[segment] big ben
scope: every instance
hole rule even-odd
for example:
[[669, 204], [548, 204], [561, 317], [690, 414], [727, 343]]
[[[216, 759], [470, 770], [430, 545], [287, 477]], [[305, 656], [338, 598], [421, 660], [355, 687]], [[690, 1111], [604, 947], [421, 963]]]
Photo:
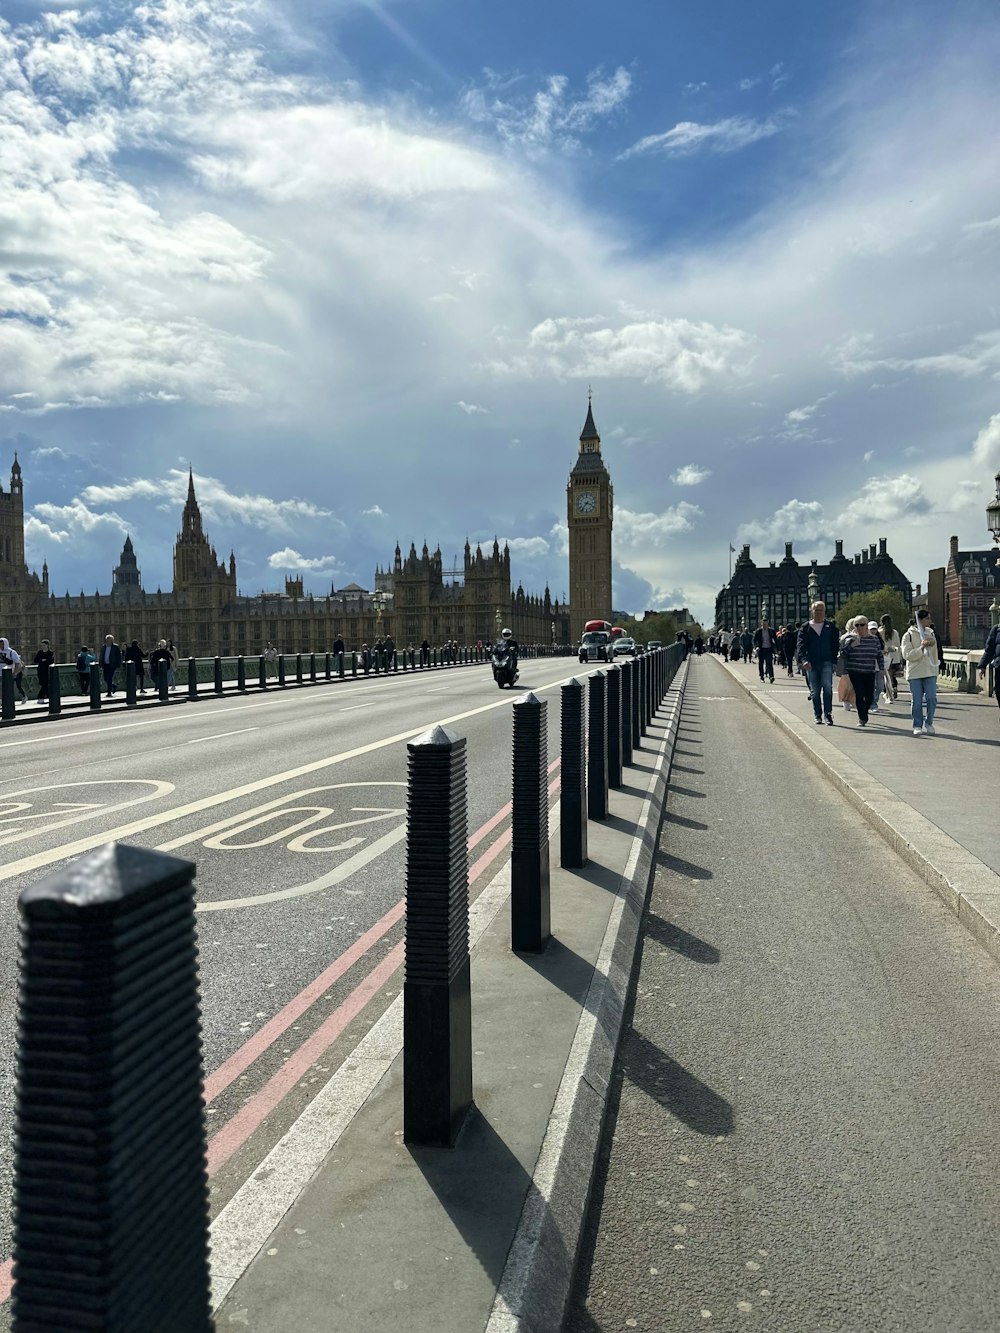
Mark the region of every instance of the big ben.
[[588, 394], [588, 412], [579, 443], [579, 453], [570, 475], [567, 487], [567, 508], [571, 629], [575, 642], [581, 636], [585, 622], [591, 619], [611, 620], [612, 611], [612, 558], [613, 486], [600, 452], [601, 440], [596, 428]]

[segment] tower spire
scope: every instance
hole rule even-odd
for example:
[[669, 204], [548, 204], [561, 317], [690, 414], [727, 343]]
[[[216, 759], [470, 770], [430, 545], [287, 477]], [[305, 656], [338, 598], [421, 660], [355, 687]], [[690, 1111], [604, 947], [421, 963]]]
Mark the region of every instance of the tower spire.
[[580, 436], [581, 451], [587, 450], [592, 451], [595, 446], [599, 449], [600, 443], [600, 437], [595, 424], [592, 411], [592, 392], [588, 387], [588, 407], [586, 420]]

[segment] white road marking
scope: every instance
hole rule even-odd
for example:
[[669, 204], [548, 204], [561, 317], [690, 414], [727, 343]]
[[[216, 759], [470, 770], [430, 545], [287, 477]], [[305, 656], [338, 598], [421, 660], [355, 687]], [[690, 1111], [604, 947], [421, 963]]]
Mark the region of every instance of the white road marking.
[[[496, 701], [432, 723], [425, 723], [389, 737], [246, 784], [107, 831], [86, 837], [0, 866], [0, 875], [7, 877], [31, 872], [113, 841], [118, 841], [197, 813], [339, 764], [415, 738], [434, 725], [448, 726], [499, 708], [508, 708], [520, 694], [515, 691]], [[558, 688], [575, 678], [569, 675], [547, 684], [531, 686], [536, 694]]]
[[258, 730], [258, 727], [251, 727], [223, 733], [219, 733], [208, 736], [188, 740], [185, 744], [195, 744], [236, 735], [244, 734]]
[[337, 710], [342, 712], [355, 711], [358, 709], [369, 707], [374, 705], [375, 701], [373, 700]]
[[[67, 788], [101, 785], [140, 786], [155, 789], [146, 794], [110, 807], [112, 811], [126, 808], [168, 795], [175, 790], [174, 784], [150, 779], [125, 779], [109, 778], [51, 784], [22, 791], [20, 795], [24, 796]], [[88, 807], [83, 813], [60, 819], [46, 827], [9, 832], [0, 838], [0, 846], [5, 846], [86, 820], [93, 814], [93, 807]], [[43, 819], [52, 816], [54, 812], [50, 810], [32, 815], [17, 814], [17, 824], [30, 820]], [[30, 807], [31, 803], [18, 802], [17, 806], [22, 810]]]

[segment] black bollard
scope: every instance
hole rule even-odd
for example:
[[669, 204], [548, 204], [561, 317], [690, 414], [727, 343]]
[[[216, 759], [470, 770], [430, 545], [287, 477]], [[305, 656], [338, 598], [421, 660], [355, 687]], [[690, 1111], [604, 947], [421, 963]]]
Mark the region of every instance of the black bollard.
[[258, 685], [261, 690], [267, 690], [266, 659], [262, 653], [259, 657], [259, 666]]
[[222, 695], [224, 691], [223, 672], [223, 666], [221, 657], [216, 656], [213, 662], [214, 684], [214, 691], [216, 695]]
[[[12, 721], [16, 718], [15, 690], [12, 670], [0, 670], [0, 717], [4, 721]], [[98, 694], [98, 708], [100, 705], [100, 698]]]
[[342, 652], [337, 655], [337, 670], [338, 678], [342, 680], [345, 676], [344, 655]]
[[332, 679], [332, 653], [326, 652], [324, 660], [324, 677], [326, 682], [330, 682]]
[[296, 684], [300, 687], [303, 683], [303, 657], [301, 653], [297, 653], [295, 659], [295, 664]]
[[547, 703], [530, 692], [513, 705], [512, 853], [511, 862], [511, 949], [520, 952], [540, 952], [545, 949], [551, 934], [547, 751]]
[[280, 688], [286, 688], [285, 669], [285, 658], [283, 654], [279, 654], [277, 661], [277, 682]]
[[126, 706], [130, 708], [135, 708], [137, 703], [136, 694], [136, 663], [130, 659], [125, 665], [125, 686]]
[[645, 656], [639, 659], [640, 685], [639, 699], [640, 705], [640, 734], [644, 736], [647, 732], [648, 724], [648, 664]]
[[372, 659], [373, 672], [376, 676], [380, 674], [380, 663], [381, 653], [377, 651], [373, 651], [371, 655]]
[[197, 660], [191, 657], [187, 658], [187, 674], [188, 696], [191, 701], [197, 700], [199, 691], [198, 686]]
[[608, 790], [606, 686], [604, 672], [594, 672], [589, 676], [588, 709], [588, 818], [596, 820], [605, 820], [609, 813]]
[[100, 711], [102, 706], [102, 695], [101, 690], [102, 674], [99, 661], [91, 665], [90, 678], [90, 697], [89, 704], [91, 711]]
[[213, 1328], [209, 1284], [209, 1214], [193, 863], [137, 847], [112, 843], [55, 872], [20, 894], [22, 921], [14, 1180], [12, 1329], [184, 1330], [188, 1333], [208, 1333]]
[[[57, 716], [61, 714], [61, 683], [58, 665], [54, 663], [50, 668], [48, 679], [48, 712], [50, 716]], [[134, 687], [133, 689], [133, 703], [134, 701]]]
[[629, 665], [632, 678], [631, 701], [631, 738], [633, 750], [641, 748], [640, 717], [640, 680], [638, 662], [634, 661]]
[[588, 861], [586, 791], [586, 770], [584, 750], [584, 688], [579, 680], [573, 679], [561, 688], [560, 864], [565, 868], [582, 868]]
[[453, 1146], [472, 1102], [472, 1067], [468, 879], [466, 740], [438, 726], [408, 743], [403, 1085], [403, 1142], [416, 1146]]
[[316, 657], [315, 653], [309, 653], [309, 679], [311, 684], [315, 685], [317, 682], [317, 678]]
[[241, 693], [245, 693], [247, 688], [246, 680], [245, 659], [242, 654], [237, 656], [237, 691]]
[[357, 677], [357, 652], [352, 649], [351, 656], [351, 673], [352, 677]]
[[166, 661], [160, 660], [157, 665], [157, 682], [156, 680], [159, 701], [163, 703], [169, 702], [168, 669], [168, 665]]
[[621, 669], [613, 665], [606, 673], [608, 782], [611, 789], [621, 788], [622, 783], [622, 756]]

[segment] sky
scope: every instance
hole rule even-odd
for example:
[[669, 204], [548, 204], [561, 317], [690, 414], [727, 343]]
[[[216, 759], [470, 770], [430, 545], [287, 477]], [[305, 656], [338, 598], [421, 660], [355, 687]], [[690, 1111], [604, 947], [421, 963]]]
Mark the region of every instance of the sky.
[[790, 539], [800, 560], [828, 559], [839, 536], [850, 553], [882, 538], [913, 583], [946, 560], [951, 533], [971, 548], [990, 544], [983, 515], [1000, 461], [1000, 26], [994, 1], [719, 0], [697, 6], [665, 0], [506, 0], [163, 0], [74, 6], [5, 0], [0, 16], [0, 481], [17, 451], [24, 472], [28, 564], [48, 563], [52, 591], [108, 590], [125, 534], [132, 533], [146, 588], [171, 587], [171, 552], [191, 466], [207, 531], [222, 557], [235, 550], [241, 592], [279, 588], [294, 573], [317, 595], [353, 581], [372, 588], [374, 567], [426, 539], [451, 567], [467, 540], [509, 541], [515, 585], [567, 594], [565, 486], [586, 414], [588, 387], [615, 491], [615, 609], [631, 612], [687, 604], [706, 624], [729, 569], [729, 546], [750, 542], [757, 563], [780, 557]]

